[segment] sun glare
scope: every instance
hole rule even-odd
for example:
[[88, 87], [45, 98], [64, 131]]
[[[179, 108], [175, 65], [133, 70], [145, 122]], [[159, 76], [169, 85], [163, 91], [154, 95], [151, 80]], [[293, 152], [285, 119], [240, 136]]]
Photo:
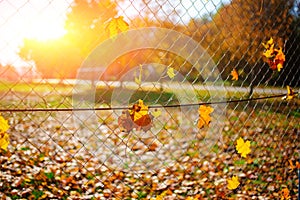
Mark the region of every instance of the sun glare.
[[65, 31], [63, 23], [58, 23], [62, 21], [61, 19], [51, 18], [51, 16], [44, 18], [46, 17], [35, 19], [29, 24], [25, 27], [26, 31], [25, 37], [38, 40], [40, 41], [44, 41], [56, 39], [61, 37], [67, 32]]

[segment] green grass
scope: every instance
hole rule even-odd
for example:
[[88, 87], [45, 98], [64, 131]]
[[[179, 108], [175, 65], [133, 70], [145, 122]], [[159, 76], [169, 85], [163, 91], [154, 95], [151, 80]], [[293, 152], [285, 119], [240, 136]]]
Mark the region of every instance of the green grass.
[[62, 92], [66, 93], [72, 91], [73, 86], [69, 85], [61, 84], [57, 84], [37, 83], [31, 83], [21, 82], [17, 83], [2, 81], [0, 81], [0, 93], [9, 91], [23, 93], [28, 93], [33, 91], [39, 93], [49, 92], [52, 91], [58, 92]]

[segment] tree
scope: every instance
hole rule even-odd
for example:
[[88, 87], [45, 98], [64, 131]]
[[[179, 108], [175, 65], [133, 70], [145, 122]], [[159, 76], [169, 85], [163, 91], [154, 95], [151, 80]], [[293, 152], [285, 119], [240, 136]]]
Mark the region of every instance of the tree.
[[219, 69], [222, 73], [223, 79], [227, 79], [232, 68], [243, 69], [245, 73], [244, 77], [249, 84], [258, 84], [269, 78], [271, 76], [271, 72], [266, 64], [263, 63], [262, 56], [263, 47], [261, 44], [266, 41], [272, 36], [279, 46], [283, 47], [285, 42], [289, 37], [291, 32], [292, 26], [291, 27], [292, 17], [290, 11], [293, 6], [294, 0], [274, 0], [270, 1], [260, 0], [247, 1], [243, 0], [232, 0], [231, 3], [220, 8], [209, 24], [202, 25], [199, 29], [201, 34], [195, 36], [202, 45], [207, 48], [210, 54], [218, 65]]
[[30, 60], [34, 61], [38, 71], [42, 73], [43, 78], [75, 78], [77, 70], [80, 66], [82, 62], [89, 54], [101, 41], [105, 40], [108, 36], [105, 32], [105, 24], [109, 19], [117, 14], [116, 6], [109, 0], [76, 0], [71, 4], [70, 11], [67, 13], [67, 17], [65, 25], [67, 32], [62, 38], [50, 41], [40, 41], [32, 39], [24, 39], [23, 44], [20, 48], [19, 53], [20, 57], [26, 60]]

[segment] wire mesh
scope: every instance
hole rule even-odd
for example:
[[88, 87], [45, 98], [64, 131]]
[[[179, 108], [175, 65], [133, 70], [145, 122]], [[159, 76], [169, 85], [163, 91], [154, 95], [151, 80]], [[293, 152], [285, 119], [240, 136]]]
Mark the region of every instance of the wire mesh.
[[[295, 199], [299, 198], [299, 137], [299, 65], [300, 38], [299, 25], [299, 0], [252, 1], [248, 0], [195, 0], [181, 1], [155, 0], [141, 1], [125, 0], [121, 1], [105, 0], [27, 1], [5, 0], [0, 2], [0, 63], [0, 112], [9, 124], [9, 146], [4, 148], [5, 140], [0, 125], [0, 197], [11, 199], [184, 199]], [[240, 139], [246, 143], [239, 148]], [[251, 148], [247, 154], [247, 142]]]

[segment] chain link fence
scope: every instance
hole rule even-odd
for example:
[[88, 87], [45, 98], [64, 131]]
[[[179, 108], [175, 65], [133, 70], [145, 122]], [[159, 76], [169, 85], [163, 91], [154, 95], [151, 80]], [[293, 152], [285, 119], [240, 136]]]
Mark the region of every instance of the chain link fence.
[[0, 197], [4, 199], [295, 199], [299, 198], [300, 157], [299, 152], [300, 137], [299, 120], [300, 114], [298, 92], [300, 81], [299, 57], [300, 49], [299, 0], [256, 0], [201, 0], [175, 1], [161, 0], [135, 1], [131, 0], [75, 1], [25, 1], [5, 0], [0, 2], [0, 63], [0, 113], [8, 122], [9, 145], [5, 148], [4, 133], [0, 132]]

